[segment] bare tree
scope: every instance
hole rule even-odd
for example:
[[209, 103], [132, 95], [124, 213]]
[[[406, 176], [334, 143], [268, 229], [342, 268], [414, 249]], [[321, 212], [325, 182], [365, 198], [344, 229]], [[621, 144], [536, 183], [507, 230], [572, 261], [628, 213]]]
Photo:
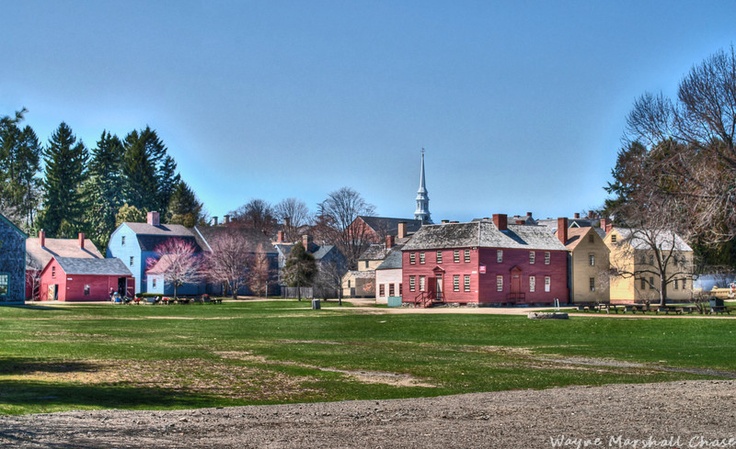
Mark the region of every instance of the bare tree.
[[41, 272], [43, 269], [40, 262], [26, 254], [26, 262], [25, 279], [27, 288], [29, 288], [30, 298], [27, 298], [35, 301], [40, 300]]
[[331, 261], [319, 264], [319, 270], [315, 282], [315, 287], [325, 300], [332, 296], [331, 293], [335, 293], [337, 297], [339, 305], [342, 306], [342, 279], [346, 271], [342, 265], [337, 261]]
[[243, 233], [235, 229], [215, 235], [210, 242], [211, 252], [206, 256], [205, 272], [210, 280], [222, 283], [225, 287], [225, 293], [230, 293], [233, 299], [237, 298], [237, 294], [241, 286], [245, 284], [248, 278], [249, 268], [252, 263], [252, 254], [249, 248], [249, 241]]
[[236, 210], [231, 212], [233, 219], [233, 226], [238, 226], [261, 232], [267, 236], [272, 237], [276, 228], [276, 215], [272, 206], [266, 201], [259, 199], [253, 199]]
[[354, 223], [359, 216], [372, 216], [376, 208], [364, 200], [359, 193], [348, 187], [344, 187], [329, 194], [327, 199], [320, 203], [316, 221], [316, 229], [323, 239], [336, 245], [346, 258], [349, 269], [356, 269], [359, 256], [372, 242], [367, 227]]
[[164, 281], [174, 287], [174, 297], [177, 298], [178, 288], [185, 284], [199, 281], [200, 277], [199, 269], [200, 261], [193, 243], [182, 239], [175, 238], [171, 238], [156, 247], [155, 252], [159, 255], [159, 259], [152, 258], [148, 260], [148, 268], [158, 267], [164, 278]]
[[673, 100], [661, 94], [657, 95], [646, 93], [637, 100], [627, 119], [627, 130], [624, 137], [629, 142], [639, 142], [649, 151], [659, 147], [662, 157], [650, 173], [660, 176], [664, 174], [676, 180], [665, 193], [682, 198], [690, 223], [690, 229], [706, 243], [723, 242], [736, 237], [736, 215], [731, 212], [736, 206], [736, 185], [732, 181], [736, 175], [736, 53], [732, 45], [729, 51], [720, 50], [691, 69], [679, 85], [677, 100]]
[[286, 241], [293, 242], [299, 239], [302, 234], [299, 229], [311, 223], [311, 215], [308, 208], [304, 202], [295, 198], [288, 198], [278, 203], [274, 208], [275, 214], [277, 218], [283, 225]]
[[268, 296], [268, 288], [274, 276], [274, 270], [272, 266], [272, 260], [269, 256], [265, 248], [259, 247], [255, 253], [251, 254], [249, 258], [247, 280], [250, 288], [256, 295], [263, 296]]

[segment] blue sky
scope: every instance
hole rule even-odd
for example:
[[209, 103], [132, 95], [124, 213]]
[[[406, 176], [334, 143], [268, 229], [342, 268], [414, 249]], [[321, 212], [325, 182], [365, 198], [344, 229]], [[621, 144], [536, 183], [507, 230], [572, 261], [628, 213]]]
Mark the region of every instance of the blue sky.
[[630, 105], [645, 90], [675, 96], [678, 82], [694, 64], [736, 41], [736, 2], [730, 1], [309, 1], [39, 1], [3, 2], [0, 23], [4, 44], [0, 49], [0, 117], [26, 106], [26, 121], [45, 143], [62, 120], [91, 148], [105, 129], [121, 136], [149, 125], [158, 131], [182, 173], [212, 216], [221, 216], [256, 197], [275, 203], [292, 196], [301, 199], [313, 210], [330, 192], [346, 186], [356, 189], [382, 216], [413, 217], [421, 148], [426, 148], [426, 173], [432, 219], [468, 220], [497, 213], [522, 214], [530, 211], [540, 218], [569, 215], [602, 205]]

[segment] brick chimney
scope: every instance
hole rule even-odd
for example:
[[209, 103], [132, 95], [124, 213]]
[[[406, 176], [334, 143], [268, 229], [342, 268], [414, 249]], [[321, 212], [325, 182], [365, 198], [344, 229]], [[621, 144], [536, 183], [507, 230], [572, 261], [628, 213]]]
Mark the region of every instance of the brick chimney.
[[391, 249], [395, 244], [395, 240], [394, 236], [391, 235], [387, 235], [385, 241], [386, 249]]
[[600, 226], [604, 231], [606, 235], [611, 231], [613, 227], [613, 223], [606, 218], [601, 218], [600, 222]]
[[230, 215], [224, 215], [224, 224], [229, 224], [230, 222]]
[[277, 238], [276, 243], [278, 243], [280, 244], [284, 242], [284, 232], [283, 230], [279, 230], [277, 233]]
[[44, 230], [40, 230], [39, 233], [40, 246], [43, 247], [45, 247], [45, 232]]
[[492, 217], [494, 225], [498, 228], [499, 231], [503, 231], [507, 230], [507, 215], [505, 214], [493, 214]]
[[576, 212], [575, 214], [574, 212], [574, 218], [576, 219], [580, 219], [580, 213]]
[[309, 249], [309, 245], [312, 241], [312, 237], [306, 234], [302, 236], [302, 244], [307, 252]]
[[407, 223], [402, 221], [398, 223], [398, 228], [397, 237], [398, 239], [402, 239], [406, 237], [406, 227]]
[[565, 217], [558, 218], [557, 230], [557, 234], [558, 238], [563, 245], [566, 245], [568, 238], [568, 219]]
[[156, 226], [160, 226], [160, 217], [159, 212], [155, 211], [152, 211], [147, 213], [147, 222], [149, 225]]
[[214, 226], [218, 226], [218, 218], [217, 216], [213, 216], [212, 219], [212, 225]]
[[80, 232], [78, 235], [78, 240], [80, 249], [84, 250], [85, 236], [85, 234]]

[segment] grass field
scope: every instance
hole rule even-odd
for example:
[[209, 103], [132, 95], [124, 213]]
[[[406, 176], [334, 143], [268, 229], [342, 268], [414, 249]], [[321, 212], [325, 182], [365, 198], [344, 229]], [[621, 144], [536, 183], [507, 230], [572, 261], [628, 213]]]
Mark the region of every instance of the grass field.
[[370, 313], [323, 302], [323, 310], [311, 310], [309, 301], [255, 301], [205, 305], [140, 306], [78, 305], [66, 307], [0, 307], [0, 413], [17, 414], [93, 408], [166, 409], [277, 403], [414, 397], [516, 389], [538, 389], [558, 386], [683, 380], [736, 377], [736, 321], [727, 319], [611, 319], [597, 316], [574, 317], [569, 320], [532, 320], [518, 316], [441, 314], [389, 314], [380, 308]]

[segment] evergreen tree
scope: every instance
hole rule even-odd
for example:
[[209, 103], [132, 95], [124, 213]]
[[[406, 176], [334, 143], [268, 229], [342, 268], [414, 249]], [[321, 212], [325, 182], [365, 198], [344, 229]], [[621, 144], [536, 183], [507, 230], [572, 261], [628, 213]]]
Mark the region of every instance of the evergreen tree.
[[0, 211], [15, 222], [22, 223], [27, 230], [33, 227], [34, 216], [38, 206], [39, 196], [39, 182], [38, 175], [40, 167], [41, 146], [35, 133], [29, 126], [21, 129], [18, 124], [23, 118], [24, 110], [16, 113], [15, 118], [3, 117], [0, 121]]
[[88, 152], [82, 142], [78, 142], [68, 125], [62, 122], [49, 140], [48, 146], [43, 150], [45, 171], [45, 177], [42, 183], [44, 195], [44, 204], [39, 220], [39, 225], [51, 236], [70, 238], [83, 229], [85, 210], [86, 205], [83, 198], [82, 187], [87, 175], [86, 166], [88, 158]]
[[197, 200], [196, 196], [189, 186], [183, 181], [179, 181], [176, 185], [171, 197], [168, 208], [169, 214], [168, 223], [177, 224], [181, 224], [187, 227], [192, 227], [201, 221], [203, 205]]
[[286, 261], [284, 270], [285, 278], [289, 286], [298, 288], [298, 299], [301, 300], [301, 287], [307, 287], [312, 285], [319, 271], [315, 259], [313, 255], [307, 252], [300, 241], [292, 249]]
[[119, 138], [104, 130], [96, 147], [93, 149], [89, 167], [89, 176], [88, 181], [85, 185], [85, 194], [90, 203], [85, 220], [89, 236], [101, 249], [106, 247], [110, 236], [116, 226], [116, 216], [124, 203], [121, 188], [121, 169], [123, 153], [123, 145]]
[[145, 222], [147, 212], [141, 210], [134, 206], [128, 205], [126, 202], [119, 210], [116, 216], [115, 226], [116, 228], [123, 223], [128, 222]]
[[122, 163], [122, 173], [125, 196], [127, 203], [142, 210], [151, 211], [155, 210], [165, 217], [173, 191], [180, 180], [180, 176], [176, 172], [176, 163], [167, 153], [167, 149], [155, 131], [148, 127], [141, 131], [133, 131], [126, 136], [124, 143], [125, 152]]

